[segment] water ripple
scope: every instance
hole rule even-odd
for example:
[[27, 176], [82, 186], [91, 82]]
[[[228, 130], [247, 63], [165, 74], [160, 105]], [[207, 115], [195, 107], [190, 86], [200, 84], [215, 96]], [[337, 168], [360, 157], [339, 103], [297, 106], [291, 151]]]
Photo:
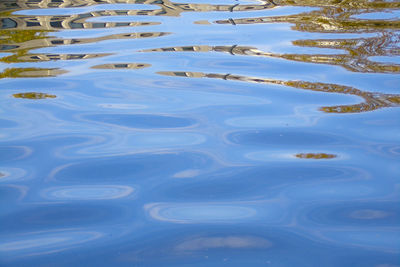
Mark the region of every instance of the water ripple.
[[359, 1], [318, 0], [193, 0], [189, 1], [153, 0], [0, 0], [0, 199], [4, 205], [0, 211], [0, 266], [15, 266], [121, 266], [399, 266], [399, 234], [400, 112], [399, 76], [400, 70], [400, 2], [391, 0]]

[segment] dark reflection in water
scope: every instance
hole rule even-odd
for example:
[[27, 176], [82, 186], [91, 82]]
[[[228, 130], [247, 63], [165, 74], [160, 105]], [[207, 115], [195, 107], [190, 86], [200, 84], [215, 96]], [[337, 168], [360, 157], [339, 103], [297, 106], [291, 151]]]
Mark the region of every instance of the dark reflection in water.
[[358, 96], [364, 99], [363, 103], [351, 105], [346, 105], [326, 107], [321, 107], [320, 110], [329, 113], [354, 113], [370, 111], [386, 107], [396, 107], [400, 105], [400, 95], [396, 94], [385, 94], [368, 92], [364, 92], [358, 89], [347, 86], [332, 84], [316, 83], [301, 81], [283, 81], [279, 80], [244, 76], [228, 74], [201, 73], [199, 72], [158, 72], [158, 74], [170, 76], [198, 78], [211, 78], [236, 81], [241, 81], [255, 83], [284, 85], [298, 89], [322, 92], [348, 94]]
[[0, 266], [369, 266], [399, 266], [399, 220], [400, 92], [400, 2], [386, 0], [222, 0], [218, 1], [122, 0], [6, 0], [0, 3], [0, 199], [3, 205], [0, 211]]

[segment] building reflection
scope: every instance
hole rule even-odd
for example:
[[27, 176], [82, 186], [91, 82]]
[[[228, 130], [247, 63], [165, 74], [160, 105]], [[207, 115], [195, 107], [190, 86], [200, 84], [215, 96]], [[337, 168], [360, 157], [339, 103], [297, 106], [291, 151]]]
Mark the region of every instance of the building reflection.
[[[141, 4], [152, 5], [158, 7], [157, 9], [145, 10], [113, 10], [95, 11], [83, 14], [81, 14], [82, 18], [105, 16], [139, 16], [143, 15], [148, 16], [179, 16], [185, 12], [213, 12], [217, 11], [228, 12], [249, 11], [262, 10], [277, 7], [272, 1], [261, 1], [257, 4], [239, 5], [240, 4], [223, 5], [219, 4], [191, 3], [178, 3], [167, 0], [161, 0], [157, 1], [153, 0], [56, 0], [40, 0], [36, 1], [22, 0], [11, 0], [0, 4], [0, 10], [32, 9], [47, 8], [60, 8], [81, 7], [105, 4]], [[61, 16], [39, 16], [42, 17], [46, 17], [46, 21], [50, 23], [53, 20], [57, 21], [56, 17], [63, 17]], [[72, 21], [79, 18], [75, 17], [67, 21]], [[63, 16], [66, 18], [70, 16]], [[67, 25], [69, 23], [62, 23]]]
[[7, 63], [28, 62], [42, 62], [47, 61], [68, 60], [81, 60], [94, 58], [106, 56], [111, 54], [107, 54], [103, 53], [104, 54], [23, 54], [21, 55], [15, 54], [11, 56], [5, 57], [0, 59], [0, 61]]
[[[127, 33], [108, 35], [91, 38], [79, 38], [63, 39], [46, 36], [52, 31], [42, 30], [0, 30], [1, 37], [0, 42], [0, 52], [8, 52], [13, 54], [0, 58], [0, 62], [11, 64], [25, 62], [41, 62], [63, 60], [85, 60], [112, 55], [109, 53], [85, 54], [46, 54], [30, 53], [30, 50], [34, 49], [64, 45], [86, 44], [95, 43], [102, 41], [117, 39], [132, 39], [155, 38], [171, 34], [167, 32], [145, 32]], [[54, 76], [67, 72], [64, 70], [46, 69], [22, 68], [9, 68], [0, 73], [0, 78], [33, 77], [45, 77]]]
[[103, 64], [94, 66], [91, 68], [98, 69], [140, 69], [152, 66], [150, 64], [142, 63], [116, 63], [114, 64]]
[[[49, 36], [53, 32], [65, 29], [96, 29], [116, 27], [131, 27], [157, 25], [161, 22], [148, 21], [126, 22], [89, 22], [88, 19], [116, 16], [166, 16], [175, 17], [179, 16], [184, 12], [209, 12], [220, 11], [225, 13], [271, 9], [276, 7], [289, 6], [318, 7], [317, 10], [290, 15], [259, 17], [231, 18], [214, 21], [214, 24], [230, 24], [234, 25], [268, 23], [291, 23], [294, 30], [306, 32], [331, 33], [375, 33], [373, 37], [329, 39], [316, 39], [296, 40], [292, 42], [294, 46], [309, 48], [326, 48], [338, 50], [337, 54], [276, 53], [261, 51], [254, 47], [249, 47], [233, 45], [221, 46], [190, 46], [154, 49], [144, 51], [186, 51], [207, 52], [212, 51], [229, 53], [233, 55], [243, 55], [265, 57], [273, 57], [308, 63], [325, 64], [340, 66], [350, 71], [370, 73], [400, 73], [400, 64], [385, 62], [377, 62], [370, 59], [371, 57], [388, 56], [400, 56], [399, 44], [400, 40], [400, 35], [397, 31], [400, 27], [400, 19], [359, 19], [358, 16], [375, 12], [389, 12], [400, 8], [400, 3], [396, 1], [371, 1], [367, 0], [351, 1], [323, 0], [259, 0], [257, 4], [240, 5], [242, 4], [225, 5], [198, 3], [177, 3], [167, 0], [156, 1], [152, 0], [9, 0], [0, 2], [0, 52], [11, 52], [13, 55], [0, 58], [3, 63], [36, 62], [58, 60], [89, 59], [109, 55], [104, 53], [90, 54], [32, 54], [28, 51], [33, 49], [63, 45], [85, 44], [116, 39], [132, 39], [161, 37], [170, 33], [164, 32], [150, 32], [115, 34], [91, 38], [77, 38], [63, 39]], [[82, 7], [103, 4], [142, 4], [153, 5], [155, 9], [140, 9], [102, 10], [70, 15], [15, 15], [14, 11], [29, 9]], [[2, 73], [0, 77], [13, 77]]]
[[274, 3], [278, 6], [298, 6], [317, 7], [320, 9], [298, 14], [283, 16], [253, 17], [247, 18], [218, 20], [213, 22], [216, 24], [230, 24], [234, 25], [247, 24], [280, 23], [289, 23], [293, 25], [291, 29], [304, 32], [331, 33], [374, 33], [378, 36], [363, 38], [344, 39], [346, 38], [334, 39], [299, 40], [291, 42], [296, 46], [318, 48], [327, 48], [340, 50], [344, 50], [346, 54], [340, 53], [335, 55], [317, 54], [286, 54], [274, 55], [262, 53], [254, 54], [260, 56], [272, 56], [284, 58], [290, 60], [321, 64], [328, 64], [341, 66], [350, 71], [358, 72], [379, 73], [400, 73], [400, 65], [372, 61], [367, 58], [374, 56], [399, 56], [400, 52], [399, 48], [400, 36], [397, 31], [400, 27], [400, 21], [398, 18], [392, 19], [362, 19], [358, 16], [376, 12], [389, 12], [400, 8], [400, 2], [396, 1], [376, 1], [362, 0], [358, 1], [310, 0], [301, 1], [283, 0], [275, 0]]
[[362, 91], [353, 87], [335, 84], [314, 82], [298, 81], [286, 81], [274, 79], [260, 78], [229, 74], [220, 74], [196, 72], [180, 72], [166, 71], [164, 72], [158, 72], [158, 74], [169, 76], [197, 78], [210, 78], [237, 81], [265, 84], [273, 84], [286, 86], [298, 89], [315, 91], [319, 92], [334, 93], [347, 94], [357, 96], [363, 98], [364, 102], [358, 104], [348, 105], [342, 105], [326, 107], [321, 107], [320, 110], [329, 113], [357, 113], [371, 111], [388, 107], [396, 107], [400, 106], [400, 95], [396, 94], [387, 94]]
[[0, 73], [0, 79], [5, 78], [25, 78], [44, 77], [52, 77], [66, 73], [66, 71], [58, 68], [7, 68]]
[[[140, 52], [221, 52], [228, 53], [232, 55], [238, 55], [280, 58], [295, 61], [310, 63], [337, 65], [354, 72], [385, 73], [400, 73], [400, 64], [381, 63], [369, 60], [370, 56], [385, 56], [389, 55], [400, 54], [400, 51], [394, 47], [397, 40], [400, 36], [391, 33], [387, 33], [385, 38], [381, 36], [360, 40], [355, 39], [349, 40], [309, 40], [295, 41], [296, 45], [307, 46], [311, 46], [323, 48], [340, 49], [348, 50], [348, 54], [329, 54], [325, 55], [301, 54], [281, 54], [262, 51], [254, 47], [232, 45], [234, 46], [209, 46], [205, 45], [197, 46], [187, 46], [160, 48], [143, 50]], [[387, 47], [380, 47], [385, 40]], [[344, 46], [341, 48], [340, 44]]]
[[378, 1], [361, 0], [357, 1], [338, 1], [332, 0], [328, 1], [318, 0], [306, 0], [302, 1], [282, 0], [277, 0], [273, 2], [278, 6], [293, 6], [316, 7], [320, 9], [293, 15], [279, 16], [257, 17], [234, 19], [218, 20], [213, 23], [220, 24], [235, 24], [233, 25], [246, 24], [275, 23], [289, 23], [294, 24], [293, 29], [299, 31], [327, 33], [331, 32], [336, 33], [350, 33], [377, 32], [390, 29], [398, 29], [400, 25], [400, 20], [365, 19], [355, 18], [357, 16], [374, 12], [381, 12], [388, 11], [400, 8], [400, 2]]

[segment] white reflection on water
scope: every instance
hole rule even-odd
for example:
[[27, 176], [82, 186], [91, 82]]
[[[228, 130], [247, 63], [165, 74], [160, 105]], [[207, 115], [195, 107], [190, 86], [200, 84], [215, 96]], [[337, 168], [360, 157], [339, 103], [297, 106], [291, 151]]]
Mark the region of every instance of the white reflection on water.
[[377, 210], [365, 209], [361, 209], [363, 210], [358, 210], [351, 213], [350, 215], [352, 218], [368, 220], [384, 218], [390, 215], [390, 213], [388, 212]]
[[195, 169], [189, 169], [185, 170], [178, 172], [173, 175], [174, 178], [191, 178], [197, 176], [201, 173], [201, 170]]
[[259, 202], [232, 202], [220, 203], [216, 202], [202, 203], [153, 203], [145, 205], [144, 208], [147, 212], [149, 216], [156, 220], [177, 223], [231, 223], [246, 222], [254, 220], [261, 220], [265, 223], [270, 224], [278, 224], [282, 222], [287, 212], [284, 207], [284, 203], [277, 201], [263, 201]]
[[55, 187], [44, 190], [43, 194], [45, 198], [61, 200], [101, 200], [116, 199], [126, 197], [130, 195], [134, 192], [134, 188], [129, 186], [107, 185], [74, 185], [76, 186], [71, 186]]
[[319, 118], [316, 116], [309, 116], [309, 117], [298, 115], [278, 116], [258, 116], [238, 117], [227, 119], [224, 123], [230, 126], [241, 127], [248, 127], [252, 128], [261, 127], [284, 127], [282, 126], [291, 127], [298, 127], [303, 126], [301, 127], [316, 125]]
[[0, 182], [19, 181], [23, 181], [27, 179], [27, 171], [23, 169], [19, 168], [0, 167]]
[[388, 195], [389, 188], [385, 188], [384, 186], [369, 185], [366, 183], [343, 181], [344, 182], [328, 183], [329, 182], [324, 183], [300, 184], [295, 186], [291, 188], [286, 191], [289, 198], [299, 200], [310, 200], [312, 199], [321, 201], [324, 200], [336, 200], [340, 199], [342, 200], [361, 199], [364, 197], [375, 197], [383, 195]]
[[210, 203], [192, 204], [182, 204], [178, 203], [176, 204], [160, 204], [146, 205], [145, 209], [147, 209], [150, 216], [156, 220], [173, 222], [178, 223], [187, 223], [228, 222], [248, 219], [248, 218], [256, 216], [257, 212], [254, 208], [239, 206], [219, 204]]
[[264, 248], [271, 247], [272, 243], [263, 238], [248, 236], [228, 236], [224, 237], [203, 237], [191, 239], [183, 242], [177, 245], [174, 249], [181, 251], [192, 251], [213, 249], [222, 248], [234, 248], [238, 249], [245, 248]]
[[356, 247], [362, 247], [370, 249], [381, 250], [390, 253], [398, 253], [399, 246], [400, 234], [396, 229], [392, 229], [388, 229], [380, 230], [375, 229], [371, 230], [358, 230], [360, 229], [344, 230], [322, 231], [320, 233], [323, 238], [327, 239], [328, 242], [339, 243], [343, 246]]
[[50, 253], [49, 249], [52, 250], [66, 248], [70, 247], [70, 246], [94, 240], [100, 238], [104, 235], [99, 232], [89, 231], [74, 231], [69, 230], [65, 231], [59, 231], [50, 233], [42, 232], [38, 232], [30, 233], [21, 237], [14, 237], [10, 238], [10, 241], [4, 240], [0, 246], [0, 252], [11, 252], [15, 251], [24, 250], [27, 254], [31, 251], [39, 254], [46, 253]]

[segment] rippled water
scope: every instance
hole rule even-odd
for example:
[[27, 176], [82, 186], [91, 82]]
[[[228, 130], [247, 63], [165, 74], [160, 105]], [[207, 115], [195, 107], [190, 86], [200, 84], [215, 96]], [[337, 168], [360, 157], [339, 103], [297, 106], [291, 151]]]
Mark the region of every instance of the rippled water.
[[1, 0], [0, 5], [0, 128], [0, 188], [1, 208], [0, 266], [364, 266], [389, 267], [400, 266], [400, 108], [400, 1], [379, 0], [195, 0], [183, 2], [171, 2], [167, 0]]

